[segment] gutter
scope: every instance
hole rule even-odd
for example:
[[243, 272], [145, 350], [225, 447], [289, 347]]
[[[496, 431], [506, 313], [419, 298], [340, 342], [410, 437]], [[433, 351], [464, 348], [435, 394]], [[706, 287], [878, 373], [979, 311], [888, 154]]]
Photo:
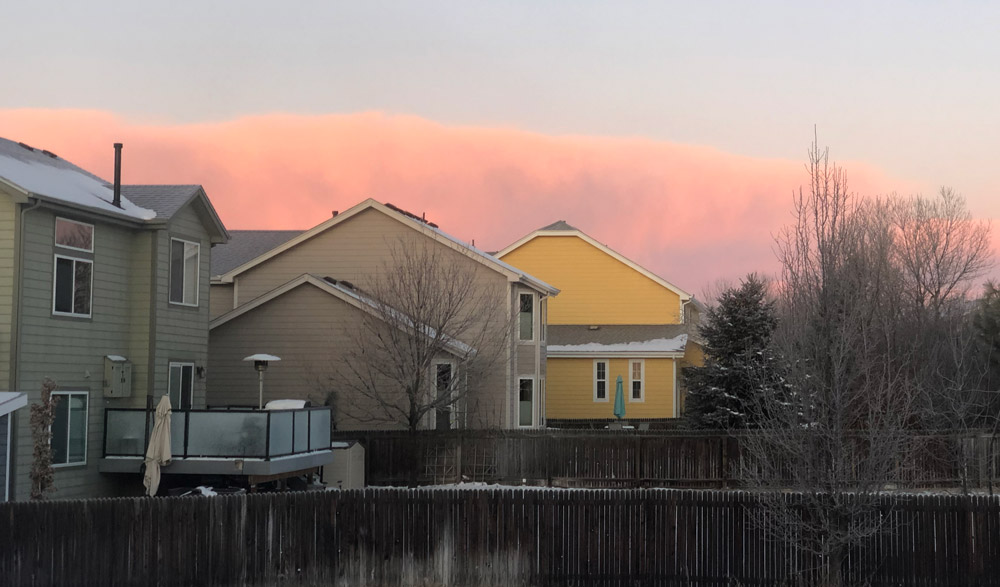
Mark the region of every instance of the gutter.
[[[34, 203], [29, 207], [21, 209], [17, 226], [18, 235], [15, 241], [14, 262], [15, 298], [12, 302], [12, 319], [11, 323], [14, 330], [11, 334], [10, 349], [9, 390], [18, 389], [18, 372], [21, 332], [22, 334], [22, 313], [20, 309], [20, 302], [23, 298], [23, 256], [25, 236], [25, 218], [26, 214], [41, 207], [43, 203], [36, 198]], [[19, 207], [24, 204], [14, 204]]]

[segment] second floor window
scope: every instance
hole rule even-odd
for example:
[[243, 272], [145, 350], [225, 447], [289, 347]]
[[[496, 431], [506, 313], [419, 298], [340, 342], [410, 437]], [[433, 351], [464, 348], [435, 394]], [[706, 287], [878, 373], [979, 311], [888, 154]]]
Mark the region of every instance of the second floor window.
[[89, 317], [91, 313], [92, 270], [93, 265], [92, 261], [56, 255], [54, 269], [53, 300], [53, 313], [72, 316]]
[[170, 260], [169, 299], [171, 303], [194, 306], [198, 306], [200, 244], [178, 239], [171, 239]]
[[533, 294], [520, 294], [519, 299], [519, 339], [522, 341], [529, 341], [533, 340], [534, 311], [534, 298]]

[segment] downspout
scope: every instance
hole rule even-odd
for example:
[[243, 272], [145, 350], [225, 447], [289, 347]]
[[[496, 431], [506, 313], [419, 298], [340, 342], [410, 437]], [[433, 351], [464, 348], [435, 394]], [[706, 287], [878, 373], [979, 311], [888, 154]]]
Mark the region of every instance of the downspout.
[[[23, 282], [22, 257], [24, 249], [25, 231], [25, 215], [29, 212], [37, 209], [43, 204], [37, 198], [33, 205], [21, 210], [17, 227], [16, 249], [14, 253], [15, 291], [16, 299], [12, 301], [12, 326], [15, 331], [11, 333], [10, 348], [9, 390], [13, 391], [17, 390], [19, 377], [18, 368], [19, 363], [20, 341], [22, 334], [22, 313], [20, 309], [20, 302], [23, 298]], [[13, 463], [8, 460], [8, 475], [6, 491], [8, 499], [17, 497], [16, 493], [17, 463]], [[12, 445], [16, 444], [18, 435], [14, 433], [15, 424], [19, 418], [15, 418], [15, 412], [10, 413], [8, 420], [8, 454], [17, 455], [17, 447]]]

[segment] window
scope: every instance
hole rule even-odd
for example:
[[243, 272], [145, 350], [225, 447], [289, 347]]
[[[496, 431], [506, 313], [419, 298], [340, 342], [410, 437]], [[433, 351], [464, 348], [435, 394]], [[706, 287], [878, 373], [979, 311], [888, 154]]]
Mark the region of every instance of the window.
[[534, 294], [520, 294], [519, 299], [519, 339], [523, 341], [529, 341], [533, 340], [534, 313]]
[[93, 225], [57, 217], [55, 223], [55, 244], [61, 247], [88, 252], [93, 252], [93, 243], [94, 227]]
[[92, 269], [92, 261], [55, 255], [53, 287], [53, 314], [87, 317], [91, 314]]
[[200, 244], [178, 239], [171, 239], [169, 301], [176, 304], [198, 306]]
[[54, 419], [51, 429], [52, 462], [54, 466], [86, 463], [87, 437], [88, 392], [77, 392], [68, 391], [51, 393], [56, 401]]
[[181, 363], [171, 362], [169, 365], [169, 381], [168, 386], [171, 404], [173, 409], [188, 410], [192, 408], [194, 373], [194, 363]]
[[630, 363], [630, 401], [640, 402], [644, 401], [644, 361], [640, 360], [632, 360]]
[[531, 427], [534, 423], [534, 380], [531, 378], [521, 378], [519, 381], [519, 406], [518, 425], [524, 427]]
[[453, 427], [452, 412], [455, 399], [453, 395], [454, 391], [454, 368], [451, 362], [438, 362], [433, 365], [433, 377], [436, 399], [442, 403], [435, 409], [435, 429], [440, 430], [448, 430]]
[[608, 362], [605, 360], [594, 360], [594, 402], [608, 402]]

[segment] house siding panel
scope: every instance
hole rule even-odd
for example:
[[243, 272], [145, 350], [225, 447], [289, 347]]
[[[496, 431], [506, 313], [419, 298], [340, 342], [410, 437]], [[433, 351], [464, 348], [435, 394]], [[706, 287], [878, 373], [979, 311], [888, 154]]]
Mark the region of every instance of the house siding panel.
[[8, 196], [0, 192], [0, 389], [5, 389], [12, 386], [11, 378], [11, 366], [13, 311], [15, 276], [14, 258], [16, 243], [17, 204]]
[[539, 236], [503, 256], [504, 261], [542, 279], [561, 290], [558, 296], [549, 301], [548, 324], [671, 324], [680, 322], [680, 297], [639, 272], [576, 236]]
[[595, 402], [593, 398], [593, 358], [548, 358], [546, 418], [573, 419], [598, 419], [613, 418], [614, 398], [617, 376], [622, 376], [627, 418], [673, 418], [673, 359], [644, 359], [645, 369], [645, 402], [630, 402], [629, 385], [629, 359], [609, 359], [608, 378], [609, 402]]
[[234, 286], [231, 284], [214, 284], [210, 286], [210, 319], [214, 319], [233, 309], [233, 292]]

